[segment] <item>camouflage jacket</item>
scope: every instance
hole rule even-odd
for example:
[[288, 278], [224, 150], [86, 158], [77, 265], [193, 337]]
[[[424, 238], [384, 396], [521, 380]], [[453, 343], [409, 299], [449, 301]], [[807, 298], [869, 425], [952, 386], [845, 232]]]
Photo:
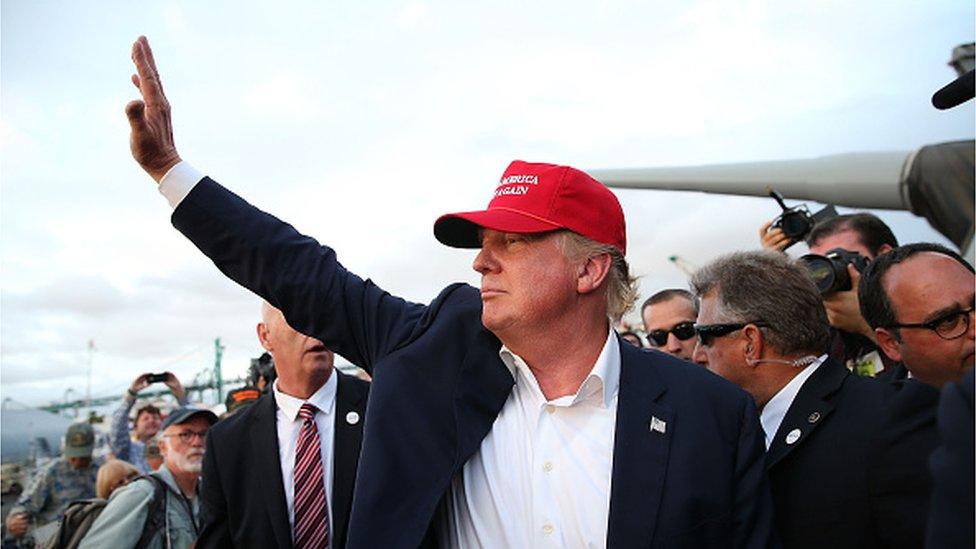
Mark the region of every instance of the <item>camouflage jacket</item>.
[[69, 503], [76, 500], [95, 497], [96, 477], [98, 469], [101, 464], [100, 460], [93, 460], [90, 465], [82, 469], [75, 469], [62, 457], [43, 466], [33, 477], [27, 488], [21, 495], [11, 513], [23, 512], [31, 516], [35, 524], [39, 526], [59, 519]]

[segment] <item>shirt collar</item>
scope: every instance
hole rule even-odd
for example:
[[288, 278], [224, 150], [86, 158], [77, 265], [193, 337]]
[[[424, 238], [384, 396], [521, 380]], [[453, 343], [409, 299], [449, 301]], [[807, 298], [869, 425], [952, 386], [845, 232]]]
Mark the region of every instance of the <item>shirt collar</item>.
[[301, 399], [284, 393], [279, 390], [278, 379], [273, 382], [273, 392], [276, 404], [281, 411], [292, 421], [296, 421], [300, 407], [306, 402], [315, 406], [319, 411], [327, 414], [331, 414], [337, 390], [337, 373], [333, 370], [325, 384], [324, 384], [306, 400]]
[[765, 435], [765, 443], [768, 450], [778, 429], [797, 394], [805, 382], [827, 358], [826, 354], [820, 356], [817, 360], [804, 368], [788, 383], [782, 388], [766, 403], [761, 412], [760, 419]]
[[[619, 388], [620, 365], [621, 361], [619, 343], [614, 330], [610, 329], [605, 343], [592, 369], [575, 394], [556, 400], [570, 405], [586, 400], [597, 399], [604, 408], [609, 407], [616, 396]], [[538, 387], [538, 383], [528, 366], [521, 357], [512, 352], [503, 344], [499, 351], [500, 357], [517, 383], [519, 378], [518, 371]]]

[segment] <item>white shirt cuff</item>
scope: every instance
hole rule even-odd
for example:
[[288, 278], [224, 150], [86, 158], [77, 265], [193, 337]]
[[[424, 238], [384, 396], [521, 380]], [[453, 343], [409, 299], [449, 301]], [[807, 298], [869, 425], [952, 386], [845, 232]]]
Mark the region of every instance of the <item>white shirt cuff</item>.
[[204, 175], [187, 162], [181, 160], [168, 171], [160, 181], [158, 188], [161, 194], [166, 198], [170, 205], [174, 210], [197, 184], [203, 179]]

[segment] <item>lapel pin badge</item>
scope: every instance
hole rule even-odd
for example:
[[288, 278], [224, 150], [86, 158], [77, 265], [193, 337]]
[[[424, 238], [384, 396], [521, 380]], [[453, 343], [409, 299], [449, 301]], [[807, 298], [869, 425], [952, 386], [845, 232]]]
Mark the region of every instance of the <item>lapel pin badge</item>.
[[360, 420], [360, 416], [356, 411], [351, 411], [347, 413], [345, 418], [347, 423], [350, 425], [356, 425]]
[[666, 422], [653, 415], [650, 424], [650, 430], [658, 433], [665, 434], [667, 425]]
[[821, 414], [819, 411], [815, 411], [809, 415], [807, 419], [809, 423], [813, 424], [820, 420], [821, 418]]
[[799, 439], [801, 435], [801, 431], [798, 429], [794, 429], [788, 433], [785, 440], [787, 444], [792, 445]]

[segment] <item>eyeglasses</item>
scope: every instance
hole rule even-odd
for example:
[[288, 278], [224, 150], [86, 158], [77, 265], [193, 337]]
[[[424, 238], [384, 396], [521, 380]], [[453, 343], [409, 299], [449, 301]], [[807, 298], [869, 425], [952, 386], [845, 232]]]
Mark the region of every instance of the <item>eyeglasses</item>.
[[955, 311], [947, 313], [930, 321], [922, 323], [914, 323], [892, 324], [888, 328], [922, 328], [934, 331], [938, 335], [945, 340], [950, 340], [958, 338], [968, 332], [974, 307], [970, 306], [969, 308]]
[[207, 436], [207, 431], [196, 431], [189, 430], [170, 435], [162, 435], [165, 437], [178, 437], [182, 443], [186, 444], [190, 444], [195, 437], [199, 437], [201, 440], [205, 440], [206, 434]]
[[695, 335], [694, 322], [687, 321], [677, 324], [669, 330], [652, 330], [647, 335], [650, 343], [656, 347], [664, 346], [667, 342], [669, 334], [673, 334], [679, 340], [683, 341], [687, 340]]
[[734, 323], [703, 325], [694, 324], [694, 329], [698, 337], [699, 344], [703, 346], [707, 346], [711, 344], [713, 338], [724, 336], [741, 329], [751, 324], [760, 327], [769, 328], [768, 324], [761, 321], [756, 322]]

